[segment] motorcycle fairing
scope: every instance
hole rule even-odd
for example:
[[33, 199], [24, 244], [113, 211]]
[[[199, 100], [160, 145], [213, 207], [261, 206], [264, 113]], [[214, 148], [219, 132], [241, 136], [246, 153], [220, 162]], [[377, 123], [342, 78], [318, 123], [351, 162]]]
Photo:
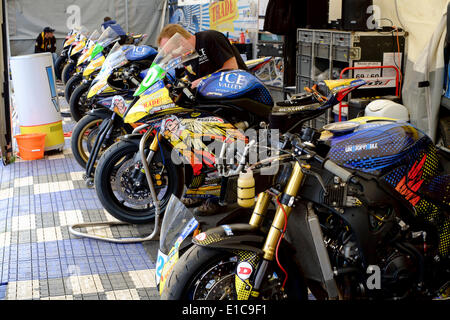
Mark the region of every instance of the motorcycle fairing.
[[80, 57], [78, 60], [77, 65], [78, 66], [84, 63], [85, 62], [87, 62], [91, 55], [94, 47], [92, 46], [84, 52]]
[[216, 100], [243, 98], [248, 98], [264, 104], [272, 106], [274, 103], [270, 94], [261, 81], [253, 75], [243, 70], [233, 70], [229, 71], [220, 71], [209, 75], [203, 78], [202, 79], [198, 86], [198, 94], [202, 97], [209, 100], [218, 99]]
[[[214, 150], [211, 150], [211, 145], [216, 146], [214, 142], [225, 143], [231, 143], [240, 140], [245, 142], [245, 137], [242, 132], [237, 129], [230, 123], [221, 118], [214, 116], [208, 113], [194, 112], [183, 112], [165, 118], [159, 121], [158, 127], [161, 133], [192, 167], [195, 176], [200, 174], [204, 170], [205, 166], [209, 168], [215, 168], [215, 161]], [[209, 144], [204, 144], [206, 140]]]
[[83, 40], [78, 42], [74, 48], [73, 48], [71, 52], [71, 56], [72, 56], [80, 52], [86, 45], [86, 39]]
[[161, 295], [164, 288], [165, 283], [172, 270], [179, 259], [179, 248], [181, 244], [187, 237], [191, 235], [198, 226], [198, 221], [193, 217], [187, 224], [180, 235], [176, 240], [173, 246], [167, 256], [166, 256], [159, 251], [158, 256], [163, 260], [158, 262], [162, 265], [160, 273], [159, 283], [159, 290]]
[[126, 99], [122, 96], [119, 95], [115, 96], [111, 96], [101, 100], [96, 103], [114, 112], [120, 116], [121, 118], [124, 115], [128, 107], [129, 107], [133, 100], [131, 99]]
[[329, 154], [330, 159], [342, 166], [350, 169], [357, 170], [372, 174], [376, 176], [383, 175], [391, 170], [401, 162], [404, 157], [413, 152], [421, 139], [426, 139], [423, 134], [413, 127], [405, 123], [374, 123], [368, 123], [362, 125], [352, 133], [341, 136], [334, 136], [331, 140], [331, 148]]
[[393, 192], [409, 206], [414, 214], [436, 227], [439, 237], [439, 253], [446, 257], [450, 252], [450, 218], [443, 214], [438, 214], [443, 211], [438, 203], [432, 201], [419, 191], [422, 185], [426, 184], [440, 174], [439, 167], [439, 159], [436, 148], [430, 138], [410, 124], [401, 122], [389, 123], [383, 121], [363, 124], [353, 133], [331, 138], [331, 148], [329, 152], [329, 158], [344, 167], [370, 174], [386, 184], [389, 191]]
[[90, 98], [98, 94], [103, 93], [112, 93], [116, 91], [115, 89], [109, 86], [107, 82], [107, 78], [104, 78], [95, 83], [89, 90], [87, 98]]
[[64, 49], [65, 48], [70, 45], [74, 42], [77, 36], [77, 34], [73, 34], [68, 38], [66, 39], [63, 45]]
[[89, 64], [84, 71], [83, 74], [84, 77], [87, 77], [97, 70], [100, 70], [103, 64], [106, 59], [104, 55], [98, 55], [100, 56], [96, 56]]
[[125, 123], [133, 123], [140, 120], [149, 115], [154, 115], [166, 113], [172, 113], [181, 111], [183, 109], [175, 105], [170, 97], [168, 89], [164, 85], [162, 80], [151, 87], [140, 96], [139, 100], [135, 103], [127, 114], [125, 118]]

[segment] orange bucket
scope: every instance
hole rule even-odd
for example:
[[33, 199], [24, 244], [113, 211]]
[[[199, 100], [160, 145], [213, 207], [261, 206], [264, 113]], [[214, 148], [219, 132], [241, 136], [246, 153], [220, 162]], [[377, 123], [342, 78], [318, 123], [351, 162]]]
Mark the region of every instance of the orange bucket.
[[32, 133], [28, 134], [21, 134], [14, 136], [16, 138], [19, 149], [19, 157], [24, 160], [35, 160], [43, 158], [44, 156], [45, 141], [46, 133]]

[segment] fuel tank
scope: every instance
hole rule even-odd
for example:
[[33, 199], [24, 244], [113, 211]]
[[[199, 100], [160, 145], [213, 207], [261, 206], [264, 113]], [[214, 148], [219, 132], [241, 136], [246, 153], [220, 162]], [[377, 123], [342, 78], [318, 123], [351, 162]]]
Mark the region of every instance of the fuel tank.
[[157, 55], [157, 51], [153, 48], [149, 46], [145, 45], [140, 45], [142, 46], [134, 46], [130, 49], [126, 51], [126, 58], [130, 61], [137, 61], [149, 59], [153, 58]]
[[364, 172], [377, 176], [381, 176], [390, 172], [399, 166], [406, 165], [420, 158], [422, 154], [426, 154], [433, 144], [430, 138], [420, 131], [411, 125], [405, 122], [401, 123], [386, 121], [378, 121], [361, 124], [354, 132], [341, 135], [335, 134], [329, 141], [331, 148], [328, 154], [329, 158], [345, 168]]
[[245, 98], [248, 98], [262, 104], [273, 106], [273, 100], [268, 90], [258, 78], [251, 74], [243, 70], [230, 70], [228, 71], [222, 71], [214, 73], [202, 79], [202, 80], [198, 86], [198, 94], [205, 99], [212, 100], [216, 99], [221, 100]]

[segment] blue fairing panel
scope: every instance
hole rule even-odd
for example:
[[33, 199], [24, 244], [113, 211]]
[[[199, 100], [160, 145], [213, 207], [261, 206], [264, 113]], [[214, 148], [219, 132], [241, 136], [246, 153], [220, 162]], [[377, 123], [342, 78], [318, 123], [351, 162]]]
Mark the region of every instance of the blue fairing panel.
[[157, 54], [157, 50], [149, 46], [143, 45], [139, 46], [136, 46], [131, 49], [126, 51], [126, 58], [130, 61], [136, 61], [149, 59], [154, 58]]
[[267, 89], [260, 80], [253, 75], [243, 70], [229, 70], [231, 71], [216, 72], [204, 78], [198, 86], [198, 93], [203, 97], [207, 99], [224, 99], [249, 98], [261, 103], [269, 105], [273, 105], [273, 101], [268, 90]]

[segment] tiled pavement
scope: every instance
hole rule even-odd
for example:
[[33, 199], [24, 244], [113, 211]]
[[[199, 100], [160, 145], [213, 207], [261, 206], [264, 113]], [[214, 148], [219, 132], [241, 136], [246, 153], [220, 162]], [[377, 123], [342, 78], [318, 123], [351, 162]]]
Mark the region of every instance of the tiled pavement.
[[[102, 208], [94, 190], [86, 187], [82, 178], [82, 169], [76, 162], [70, 150], [70, 138], [65, 138], [64, 152], [46, 153], [45, 159], [30, 161], [18, 161], [6, 166], [0, 165], [0, 299], [11, 300], [34, 299], [90, 300], [99, 299], [115, 300], [117, 299], [150, 300], [159, 299], [154, 280], [154, 271], [158, 241], [130, 244], [118, 244], [78, 237], [69, 233], [68, 227], [74, 223], [116, 220]], [[153, 225], [127, 226], [105, 227], [88, 230], [103, 235], [118, 237], [143, 236], [152, 232]], [[74, 124], [70, 118], [64, 118], [64, 132], [70, 131]], [[65, 102], [62, 96], [59, 101]], [[62, 109], [67, 108], [62, 104]]]

